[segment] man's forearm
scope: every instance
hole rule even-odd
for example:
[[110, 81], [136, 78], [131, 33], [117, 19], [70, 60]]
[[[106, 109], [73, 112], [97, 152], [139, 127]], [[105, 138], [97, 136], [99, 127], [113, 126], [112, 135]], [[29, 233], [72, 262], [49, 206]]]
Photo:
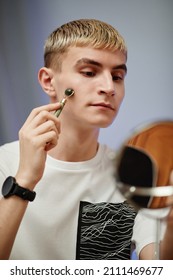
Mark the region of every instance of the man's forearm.
[[17, 232], [28, 204], [28, 201], [25, 201], [18, 197], [14, 196], [7, 199], [3, 198], [0, 201], [0, 258], [1, 260], [5, 259], [9, 259], [9, 258], [13, 245]]

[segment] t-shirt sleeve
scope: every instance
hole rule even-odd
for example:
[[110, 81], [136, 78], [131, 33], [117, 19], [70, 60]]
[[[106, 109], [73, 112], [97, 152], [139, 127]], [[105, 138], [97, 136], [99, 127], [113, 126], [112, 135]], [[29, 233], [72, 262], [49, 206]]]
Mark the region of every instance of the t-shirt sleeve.
[[140, 210], [137, 215], [135, 221], [133, 233], [132, 240], [135, 244], [135, 249], [138, 257], [139, 257], [140, 251], [147, 245], [151, 243], [155, 243], [157, 240], [157, 230], [159, 230], [159, 236], [160, 240], [162, 240], [165, 232], [166, 224], [160, 220], [160, 224], [158, 228], [158, 221], [157, 217], [162, 217], [166, 216], [167, 212], [168, 211], [164, 209], [154, 210], [144, 209], [146, 210]]

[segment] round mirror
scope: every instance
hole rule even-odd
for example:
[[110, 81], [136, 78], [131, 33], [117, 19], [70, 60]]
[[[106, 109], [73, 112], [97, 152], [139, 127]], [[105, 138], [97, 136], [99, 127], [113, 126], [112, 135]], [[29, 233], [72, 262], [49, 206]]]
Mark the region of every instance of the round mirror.
[[118, 179], [118, 186], [120, 191], [127, 200], [130, 203], [135, 206], [137, 210], [141, 209], [145, 215], [155, 219], [156, 223], [156, 237], [155, 248], [153, 254], [154, 259], [160, 259], [160, 249], [161, 231], [161, 225], [165, 224], [165, 221], [173, 218], [173, 211], [171, 208], [173, 205], [173, 120], [167, 120], [165, 121], [160, 121], [149, 124], [136, 129], [125, 143], [120, 151], [117, 159], [116, 157], [116, 179]]
[[121, 192], [128, 201], [138, 208], [159, 209], [168, 207], [173, 205], [173, 120], [165, 120], [163, 121], [158, 121], [141, 127], [136, 129], [125, 143], [122, 148], [118, 156], [118, 160], [116, 162], [116, 178], [118, 178], [118, 185]]

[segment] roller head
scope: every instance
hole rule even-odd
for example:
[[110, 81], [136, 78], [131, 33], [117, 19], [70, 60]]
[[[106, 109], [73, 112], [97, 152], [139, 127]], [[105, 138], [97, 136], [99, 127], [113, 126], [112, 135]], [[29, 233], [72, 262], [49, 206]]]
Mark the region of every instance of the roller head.
[[68, 97], [72, 96], [72, 95], [75, 93], [73, 89], [69, 88], [68, 87], [65, 91], [65, 95]]

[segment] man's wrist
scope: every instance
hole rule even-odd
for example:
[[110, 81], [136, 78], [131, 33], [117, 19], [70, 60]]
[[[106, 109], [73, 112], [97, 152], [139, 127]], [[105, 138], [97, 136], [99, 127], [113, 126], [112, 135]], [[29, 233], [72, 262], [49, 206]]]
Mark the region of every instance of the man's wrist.
[[33, 201], [35, 199], [36, 193], [27, 188], [22, 187], [24, 186], [19, 185], [15, 178], [11, 176], [10, 176], [6, 178], [2, 187], [2, 196], [3, 194], [4, 198], [8, 198], [15, 195], [16, 196], [17, 196], [24, 200]]

